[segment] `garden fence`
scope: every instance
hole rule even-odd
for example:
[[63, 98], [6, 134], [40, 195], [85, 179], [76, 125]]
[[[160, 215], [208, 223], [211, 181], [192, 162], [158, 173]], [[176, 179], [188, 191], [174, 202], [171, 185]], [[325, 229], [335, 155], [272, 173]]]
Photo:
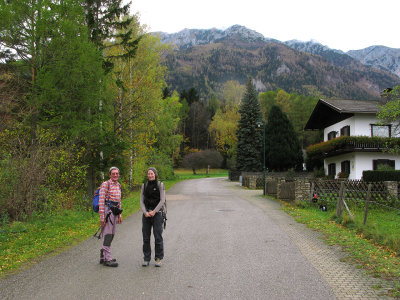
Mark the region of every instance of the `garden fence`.
[[[293, 178], [285, 178], [284, 173], [281, 174], [267, 173], [265, 184], [265, 190], [267, 195], [273, 196], [286, 201], [311, 201], [312, 195], [316, 193], [319, 197], [319, 201], [330, 207], [331, 209], [342, 203], [347, 207], [353, 207], [356, 205], [366, 207], [367, 198], [370, 205], [383, 208], [400, 210], [400, 182], [395, 181], [391, 182], [373, 182], [369, 183], [362, 180], [335, 179], [331, 180], [310, 178], [308, 174], [297, 175]], [[250, 173], [242, 172], [242, 181], [244, 187], [263, 189], [263, 174], [259, 172]], [[339, 201], [341, 185], [343, 189], [343, 193]]]

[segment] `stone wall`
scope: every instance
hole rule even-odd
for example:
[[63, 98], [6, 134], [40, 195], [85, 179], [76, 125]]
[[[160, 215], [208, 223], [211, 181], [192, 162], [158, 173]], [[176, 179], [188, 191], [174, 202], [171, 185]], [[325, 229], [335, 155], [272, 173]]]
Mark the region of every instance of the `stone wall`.
[[312, 184], [310, 180], [304, 179], [297, 179], [299, 180], [295, 180], [295, 199], [293, 200], [298, 201], [311, 200], [312, 196], [312, 192], [311, 190]]
[[[290, 181], [294, 181], [294, 188], [292, 191], [292, 186], [287, 184], [289, 181], [284, 175], [286, 173], [267, 173], [265, 178], [266, 194], [267, 195], [275, 197], [279, 199], [290, 199], [290, 201], [311, 201], [312, 197], [312, 192], [314, 179], [310, 173], [303, 173], [298, 176], [296, 175], [295, 179]], [[260, 181], [262, 190], [262, 186], [263, 172], [242, 172], [242, 185], [251, 189], [260, 188]], [[387, 181], [384, 183], [390, 197], [397, 198], [399, 190], [397, 181]], [[288, 192], [292, 193], [288, 197]], [[286, 190], [290, 187], [290, 191]], [[284, 187], [285, 191], [282, 190]]]
[[398, 182], [396, 181], [385, 181], [384, 183], [389, 195], [393, 198], [397, 198], [398, 196]]
[[263, 173], [261, 172], [242, 172], [242, 185], [251, 189], [256, 189], [257, 187], [257, 181], [260, 181], [261, 179], [261, 183], [262, 185]]

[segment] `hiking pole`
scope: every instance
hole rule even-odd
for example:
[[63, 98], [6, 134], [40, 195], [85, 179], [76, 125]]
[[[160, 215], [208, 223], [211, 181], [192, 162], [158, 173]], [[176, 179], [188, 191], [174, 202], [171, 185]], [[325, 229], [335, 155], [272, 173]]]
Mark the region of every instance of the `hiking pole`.
[[96, 232], [93, 236], [93, 237], [97, 237], [99, 240], [101, 237], [101, 231], [102, 227], [100, 226]]

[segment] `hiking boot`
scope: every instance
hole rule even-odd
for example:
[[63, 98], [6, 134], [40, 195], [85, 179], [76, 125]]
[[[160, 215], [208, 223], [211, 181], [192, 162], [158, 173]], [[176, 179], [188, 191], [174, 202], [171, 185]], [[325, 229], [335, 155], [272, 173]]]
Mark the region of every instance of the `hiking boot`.
[[110, 260], [112, 261], [104, 261], [103, 265], [105, 266], [112, 267], [118, 267], [118, 263], [114, 261]]
[[157, 267], [161, 267], [162, 263], [160, 258], [156, 258], [155, 261], [156, 262], [155, 265]]
[[[103, 250], [102, 248], [100, 251], [100, 258], [99, 263], [102, 264], [103, 264], [105, 260], [104, 261]], [[111, 261], [116, 262], [116, 259], [112, 259]]]
[[145, 267], [149, 266], [149, 261], [144, 261], [142, 264], [143, 267]]
[[[105, 258], [100, 258], [100, 259], [99, 263], [102, 264], [105, 262], [104, 259]], [[116, 262], [116, 259], [115, 258], [110, 261], [115, 262]]]

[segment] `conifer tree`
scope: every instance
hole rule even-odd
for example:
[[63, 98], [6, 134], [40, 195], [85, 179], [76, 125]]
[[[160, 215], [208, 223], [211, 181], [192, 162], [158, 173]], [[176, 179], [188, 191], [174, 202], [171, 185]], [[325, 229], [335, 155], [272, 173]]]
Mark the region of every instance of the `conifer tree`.
[[291, 168], [301, 171], [303, 159], [300, 144], [292, 124], [285, 113], [284, 114], [278, 105], [272, 106], [268, 116], [268, 122], [266, 126], [266, 160], [268, 169], [276, 171], [285, 171]]
[[252, 78], [249, 78], [244, 96], [239, 110], [240, 116], [237, 133], [238, 142], [237, 147], [236, 168], [241, 171], [249, 171], [251, 172], [263, 170], [263, 139], [262, 125], [261, 128], [256, 124], [262, 122], [262, 116], [259, 105], [257, 92], [252, 82]]
[[83, 5], [86, 17], [86, 24], [88, 28], [90, 41], [94, 43], [101, 51], [106, 48], [122, 46], [124, 50], [124, 53], [116, 55], [110, 55], [111, 51], [107, 51], [108, 55], [104, 58], [103, 67], [106, 72], [112, 71], [113, 65], [112, 59], [117, 57], [126, 58], [135, 56], [138, 45], [141, 38], [140, 36], [135, 39], [132, 39], [132, 30], [128, 29], [133, 20], [133, 17], [128, 17], [129, 9], [131, 2], [123, 4], [124, 0], [84, 0]]

